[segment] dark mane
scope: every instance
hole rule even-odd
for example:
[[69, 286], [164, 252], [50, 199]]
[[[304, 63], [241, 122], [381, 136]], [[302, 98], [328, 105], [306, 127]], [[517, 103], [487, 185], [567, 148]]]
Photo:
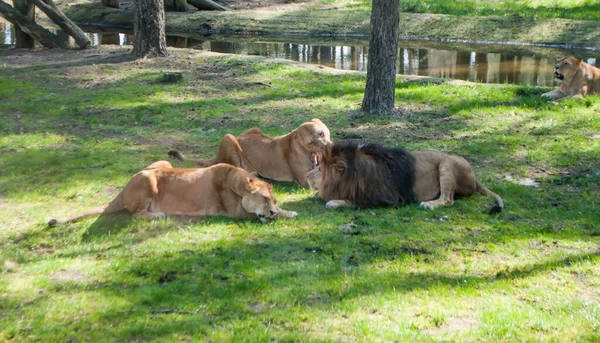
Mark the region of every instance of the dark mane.
[[337, 142], [325, 152], [321, 161], [322, 183], [320, 194], [326, 201], [339, 199], [349, 201], [358, 207], [371, 207], [384, 205], [399, 206], [415, 201], [413, 190], [415, 175], [415, 159], [405, 148], [390, 148], [375, 144], [361, 144], [354, 142]]

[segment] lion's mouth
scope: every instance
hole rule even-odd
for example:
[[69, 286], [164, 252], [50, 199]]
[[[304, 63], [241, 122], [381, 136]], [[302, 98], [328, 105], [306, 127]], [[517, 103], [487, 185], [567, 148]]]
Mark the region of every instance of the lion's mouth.
[[555, 79], [560, 80], [560, 81], [564, 80], [564, 75], [560, 73], [556, 72], [554, 74]]
[[312, 152], [311, 155], [310, 160], [311, 158], [311, 170], [316, 168], [319, 164], [319, 160], [320, 161], [322, 157], [322, 153], [320, 152]]

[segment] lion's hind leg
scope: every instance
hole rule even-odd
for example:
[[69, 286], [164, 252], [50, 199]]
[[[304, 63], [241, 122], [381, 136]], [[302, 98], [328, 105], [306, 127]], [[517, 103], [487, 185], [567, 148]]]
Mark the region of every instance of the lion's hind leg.
[[123, 192], [124, 196], [123, 197], [125, 207], [132, 213], [134, 217], [151, 220], [165, 217], [165, 214], [159, 211], [154, 208], [158, 199], [158, 180], [153, 168], [148, 169], [148, 168], [134, 176], [126, 186]]
[[449, 206], [453, 204], [455, 195], [470, 195], [476, 190], [476, 180], [472, 169], [468, 162], [463, 158], [458, 156], [449, 156], [440, 162], [438, 167], [440, 184], [440, 196], [438, 199], [421, 203], [420, 206], [427, 209], [434, 209], [441, 206]]
[[216, 163], [226, 163], [256, 174], [256, 170], [252, 167], [247, 158], [237, 138], [230, 134], [225, 135], [220, 144], [218, 154], [215, 159]]

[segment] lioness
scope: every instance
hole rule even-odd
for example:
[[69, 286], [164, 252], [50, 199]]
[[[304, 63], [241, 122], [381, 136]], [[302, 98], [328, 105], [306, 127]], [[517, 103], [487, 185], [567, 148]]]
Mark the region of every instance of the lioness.
[[314, 153], [321, 151], [328, 144], [332, 142], [330, 132], [326, 125], [319, 119], [313, 119], [304, 123], [289, 133], [278, 137], [271, 137], [266, 135], [258, 128], [249, 129], [237, 137], [230, 134], [225, 135], [220, 144], [217, 156], [212, 159], [189, 159], [176, 150], [169, 151], [169, 155], [185, 161], [194, 161], [199, 167], [204, 167], [219, 163], [227, 163], [244, 169], [250, 172], [255, 172], [266, 178], [278, 181], [292, 181], [308, 188], [306, 175], [314, 166]]
[[500, 212], [504, 206], [501, 197], [490, 191], [477, 181], [469, 163], [462, 157], [432, 150], [409, 152], [402, 148], [388, 148], [374, 144], [363, 145], [351, 142], [345, 142], [327, 146], [319, 165], [307, 174], [310, 187], [318, 191], [318, 196], [326, 201], [326, 208], [331, 209], [342, 206], [363, 208], [384, 205], [398, 206], [419, 201], [421, 207], [429, 209], [453, 204], [455, 195], [465, 196], [477, 192], [494, 198], [497, 204], [490, 209], [490, 213]]
[[227, 164], [218, 164], [211, 167], [202, 169], [192, 168], [187, 169], [173, 168], [168, 161], [158, 161], [150, 165], [143, 170], [134, 175], [122, 191], [110, 203], [87, 212], [83, 214], [62, 219], [52, 219], [48, 222], [51, 226], [61, 223], [73, 222], [85, 217], [96, 215], [108, 214], [127, 210], [135, 217], [149, 219], [160, 218], [170, 215], [197, 216], [222, 215], [237, 218], [252, 218], [257, 216], [262, 222], [268, 218], [281, 217], [289, 218], [297, 216], [296, 212], [282, 210], [275, 205], [276, 201], [271, 185], [241, 169]]
[[600, 69], [590, 65], [572, 56], [556, 59], [554, 72], [555, 80], [561, 81], [559, 88], [553, 91], [541, 95], [553, 100], [566, 97], [582, 97], [588, 94], [600, 94]]

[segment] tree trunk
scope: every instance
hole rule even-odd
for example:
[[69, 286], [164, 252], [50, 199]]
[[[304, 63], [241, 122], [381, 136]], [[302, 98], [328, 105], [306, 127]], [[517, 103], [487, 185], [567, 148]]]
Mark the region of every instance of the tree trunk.
[[46, 47], [55, 48], [67, 48], [67, 45], [60, 41], [58, 37], [37, 24], [29, 18], [17, 11], [11, 6], [0, 0], [0, 15], [29, 35]]
[[166, 41], [164, 4], [162, 0], [135, 0], [133, 5], [134, 7], [134, 39], [133, 56], [141, 58], [163, 56], [168, 56]]
[[90, 40], [81, 29], [68, 18], [58, 9], [52, 0], [32, 0], [35, 5], [41, 10], [56, 24], [65, 32], [74, 38], [77, 45], [82, 49], [84, 49], [89, 46], [91, 42]]
[[[35, 48], [35, 42], [34, 38], [22, 31], [19, 27], [15, 25], [16, 48], [31, 49]], [[35, 22], [35, 9], [32, 2], [25, 0], [13, 0], [14, 9], [18, 11], [25, 16], [29, 18], [33, 22]]]
[[101, 2], [103, 6], [108, 7], [115, 8], [119, 8], [119, 0], [102, 0]]
[[195, 7], [199, 10], [216, 10], [225, 11], [229, 10], [228, 8], [221, 5], [210, 0], [187, 0], [187, 2], [191, 5]]
[[165, 11], [186, 12], [187, 10], [187, 0], [164, 0]]
[[370, 25], [371, 29], [369, 44], [366, 88], [361, 110], [368, 113], [382, 115], [396, 113], [394, 103], [396, 76], [396, 64], [398, 45], [399, 5], [399, 0], [373, 0]]

